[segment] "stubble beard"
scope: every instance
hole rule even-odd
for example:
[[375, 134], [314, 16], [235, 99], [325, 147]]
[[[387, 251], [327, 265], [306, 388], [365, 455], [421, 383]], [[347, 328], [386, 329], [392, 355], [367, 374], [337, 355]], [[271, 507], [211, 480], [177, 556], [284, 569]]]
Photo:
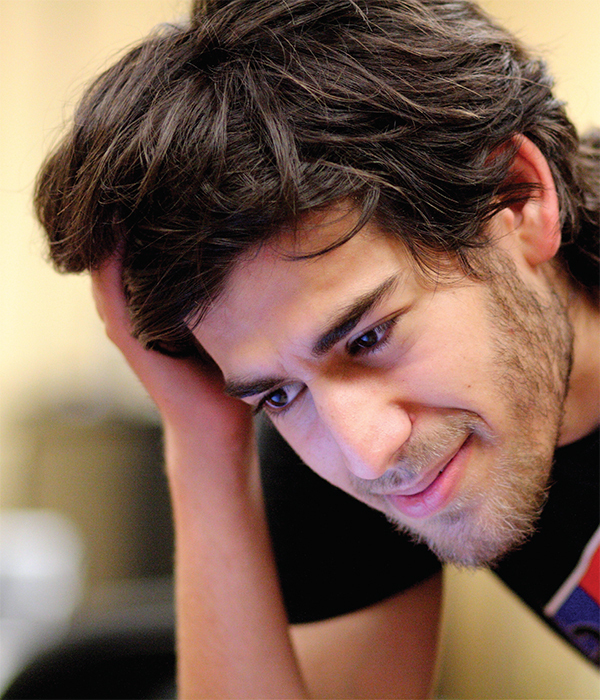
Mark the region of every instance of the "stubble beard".
[[[442, 561], [469, 568], [494, 565], [507, 553], [523, 544], [532, 534], [547, 497], [549, 478], [563, 416], [572, 356], [573, 334], [565, 306], [557, 294], [551, 292], [544, 298], [530, 290], [521, 280], [511, 260], [498, 254], [494, 259], [489, 282], [488, 312], [491, 327], [495, 328], [493, 340], [495, 360], [494, 381], [498, 391], [498, 401], [510, 409], [510, 428], [499, 449], [499, 458], [490, 466], [483, 491], [465, 488], [447, 508], [416, 526], [408, 525], [388, 512], [388, 517], [401, 531], [408, 532], [415, 541], [425, 542]], [[456, 430], [466, 430], [471, 419], [473, 444], [489, 445], [494, 439], [475, 418], [466, 416], [461, 427], [456, 423]]]

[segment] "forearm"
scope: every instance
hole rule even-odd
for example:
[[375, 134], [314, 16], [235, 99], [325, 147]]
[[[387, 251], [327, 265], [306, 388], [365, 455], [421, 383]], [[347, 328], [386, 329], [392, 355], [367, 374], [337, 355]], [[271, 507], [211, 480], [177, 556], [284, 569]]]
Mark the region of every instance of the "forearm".
[[250, 407], [225, 395], [221, 373], [196, 356], [179, 360], [145, 349], [131, 334], [120, 261], [117, 255], [92, 274], [94, 298], [109, 337], [117, 345], [159, 409], [164, 423], [166, 465], [172, 499], [176, 540], [176, 588], [179, 697], [185, 700], [200, 698], [300, 698], [305, 694], [289, 639], [286, 620], [273, 563], [261, 498]]
[[385, 600], [362, 609], [322, 621], [298, 625], [292, 631], [292, 637], [306, 683], [313, 696], [325, 698], [431, 698], [434, 679], [441, 600], [442, 576], [438, 574]]
[[[306, 695], [289, 639], [287, 622], [274, 566], [262, 503], [257, 468], [242, 470], [223, 464], [203, 468], [195, 462], [191, 450], [174, 445], [167, 440], [167, 457], [173, 501], [176, 541], [176, 577], [178, 672], [179, 694], [183, 700], [195, 698], [300, 698]], [[215, 471], [220, 473], [221, 479], [214, 479]], [[228, 457], [238, 460], [239, 454]]]

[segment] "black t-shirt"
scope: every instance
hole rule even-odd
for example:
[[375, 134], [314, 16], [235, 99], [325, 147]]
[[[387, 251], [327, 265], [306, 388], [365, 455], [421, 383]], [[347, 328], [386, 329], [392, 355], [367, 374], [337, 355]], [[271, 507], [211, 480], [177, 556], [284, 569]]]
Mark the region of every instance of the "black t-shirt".
[[[324, 619], [357, 610], [386, 598], [424, 580], [440, 569], [440, 562], [425, 546], [413, 543], [408, 536], [398, 533], [385, 517], [327, 483], [304, 465], [268, 422], [263, 421], [258, 434], [268, 518], [285, 601], [290, 622], [306, 622]], [[598, 474], [599, 450], [598, 431], [581, 441], [557, 450], [549, 497], [535, 533], [528, 542], [501, 562], [495, 571], [523, 600], [589, 658], [598, 664], [598, 581], [600, 528]]]
[[583, 439], [556, 451], [548, 500], [537, 525], [535, 534], [524, 546], [505, 557], [496, 568], [497, 575], [540, 616], [597, 665], [599, 664], [600, 601], [600, 534], [599, 461], [600, 455], [599, 430]]

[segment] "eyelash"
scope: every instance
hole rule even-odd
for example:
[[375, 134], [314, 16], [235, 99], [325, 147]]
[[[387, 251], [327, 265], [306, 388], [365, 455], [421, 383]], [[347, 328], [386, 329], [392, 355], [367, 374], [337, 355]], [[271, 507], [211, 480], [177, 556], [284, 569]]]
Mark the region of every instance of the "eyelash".
[[284, 406], [280, 408], [271, 407], [267, 403], [270, 397], [285, 388], [285, 386], [283, 386], [271, 392], [262, 398], [253, 410], [253, 415], [257, 415], [264, 410], [271, 415], [281, 416], [293, 405], [302, 392], [301, 391], [290, 401]]
[[[380, 350], [389, 343], [391, 334], [390, 332], [397, 323], [398, 316], [395, 316], [372, 328], [367, 330], [350, 342], [347, 347], [347, 351], [350, 356], [354, 357], [362, 355], [368, 355]], [[372, 346], [364, 348], [356, 346], [357, 342], [362, 338], [371, 333], [382, 333], [382, 335]]]
[[[396, 324], [399, 316], [397, 315], [378, 325], [365, 331], [347, 345], [347, 352], [352, 357], [369, 355], [380, 350], [388, 344], [391, 336], [390, 332]], [[299, 391], [294, 398], [281, 408], [276, 408], [272, 407], [267, 404], [268, 400], [276, 393], [285, 389], [285, 385], [272, 391], [263, 397], [252, 411], [255, 416], [264, 410], [272, 415], [281, 416], [291, 408], [304, 390]], [[370, 333], [382, 333], [382, 336], [375, 342], [373, 346], [365, 348], [353, 347], [359, 339]]]

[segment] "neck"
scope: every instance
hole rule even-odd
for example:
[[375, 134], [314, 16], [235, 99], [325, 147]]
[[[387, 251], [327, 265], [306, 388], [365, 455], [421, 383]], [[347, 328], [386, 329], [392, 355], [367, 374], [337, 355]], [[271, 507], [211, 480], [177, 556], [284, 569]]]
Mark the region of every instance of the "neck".
[[597, 305], [588, 296], [573, 290], [570, 295], [569, 308], [569, 316], [574, 330], [573, 363], [568, 392], [565, 404], [565, 415], [560, 435], [559, 445], [565, 445], [575, 441], [590, 433], [600, 425], [600, 313]]

